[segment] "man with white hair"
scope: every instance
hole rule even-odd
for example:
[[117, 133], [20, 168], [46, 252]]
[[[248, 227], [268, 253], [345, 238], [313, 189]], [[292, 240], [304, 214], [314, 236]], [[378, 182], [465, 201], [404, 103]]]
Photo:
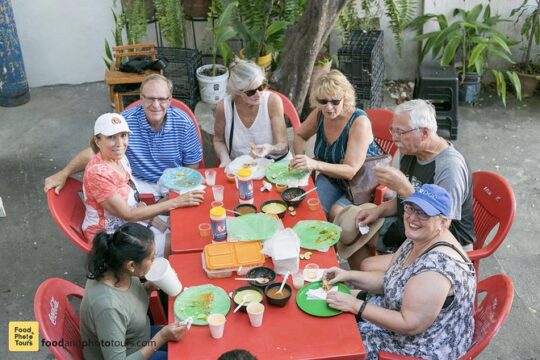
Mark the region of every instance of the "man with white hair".
[[[374, 234], [370, 242], [373, 246], [376, 242], [379, 251], [394, 252], [406, 238], [403, 220], [403, 201], [422, 185], [428, 183], [439, 185], [448, 191], [452, 200], [453, 206], [450, 216], [452, 220], [450, 230], [466, 250], [471, 249], [474, 237], [472, 202], [472, 179], [465, 160], [455, 147], [437, 134], [437, 126], [435, 110], [432, 104], [424, 100], [416, 99], [401, 104], [396, 107], [390, 131], [401, 155], [399, 170], [392, 167], [376, 167], [375, 171], [380, 183], [397, 192], [396, 197], [376, 207], [362, 208], [356, 211], [354, 226], [369, 226], [381, 218], [386, 218], [379, 235]], [[352, 269], [360, 269], [360, 264], [369, 254], [368, 246], [364, 246], [349, 257], [349, 263]], [[392, 255], [372, 257], [362, 263], [362, 269], [376, 270], [380, 264], [390, 260]], [[344, 208], [344, 216], [335, 218], [338, 224], [350, 213], [352, 217], [356, 208]], [[423, 222], [419, 221], [414, 227], [421, 227]]]

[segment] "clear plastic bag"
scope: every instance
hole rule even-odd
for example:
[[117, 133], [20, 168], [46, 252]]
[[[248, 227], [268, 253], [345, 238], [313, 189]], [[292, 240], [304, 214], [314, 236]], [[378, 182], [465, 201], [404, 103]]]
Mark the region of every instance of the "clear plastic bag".
[[300, 240], [297, 234], [290, 228], [287, 228], [279, 232], [270, 239], [263, 243], [263, 253], [266, 255], [271, 257], [274, 265], [274, 272], [284, 275], [288, 271], [291, 273], [298, 271], [299, 267]]

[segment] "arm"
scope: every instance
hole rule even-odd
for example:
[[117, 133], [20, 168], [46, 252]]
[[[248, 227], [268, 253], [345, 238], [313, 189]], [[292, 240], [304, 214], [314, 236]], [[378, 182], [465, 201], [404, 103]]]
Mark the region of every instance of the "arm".
[[44, 191], [47, 192], [49, 189], [54, 188], [56, 193], [59, 194], [67, 179], [70, 175], [80, 172], [84, 170], [87, 164], [94, 155], [94, 154], [90, 147], [83, 150], [76, 155], [63, 169], [45, 179]]
[[416, 335], [426, 330], [435, 320], [440, 312], [451, 287], [451, 283], [446, 277], [439, 273], [432, 271], [427, 271], [411, 277], [406, 284], [404, 290], [401, 311], [396, 311], [382, 308], [368, 303], [361, 317], [381, 327], [401, 334], [410, 335]]
[[196, 190], [179, 196], [173, 199], [163, 201], [147, 206], [134, 207], [132, 208], [124, 201], [120, 195], [116, 193], [111, 197], [99, 203], [101, 206], [115, 216], [128, 221], [138, 221], [152, 218], [157, 215], [164, 214], [178, 207], [187, 207], [199, 205], [203, 200], [204, 196], [204, 191]]
[[406, 199], [415, 192], [414, 187], [407, 178], [404, 173], [400, 171], [400, 170], [390, 166], [377, 166], [373, 169], [379, 181], [379, 183], [395, 191], [399, 194], [402, 199]]
[[375, 272], [353, 271], [344, 270], [337, 267], [332, 267], [326, 271], [323, 275], [328, 280], [330, 284], [334, 284], [340, 282], [350, 281], [354, 283], [355, 287], [362, 289], [374, 294], [382, 294], [384, 290], [383, 285], [384, 272]]
[[228, 154], [228, 149], [226, 145], [225, 136], [225, 121], [224, 104], [224, 100], [222, 100], [216, 105], [215, 120], [214, 129], [213, 144], [215, 153], [221, 164], [219, 165], [222, 167], [226, 166], [231, 160]]
[[297, 133], [295, 133], [293, 141], [293, 147], [295, 155], [301, 155], [305, 154], [306, 143], [310, 138], [316, 134], [317, 130], [317, 116], [318, 112], [315, 108], [309, 115], [303, 123]]

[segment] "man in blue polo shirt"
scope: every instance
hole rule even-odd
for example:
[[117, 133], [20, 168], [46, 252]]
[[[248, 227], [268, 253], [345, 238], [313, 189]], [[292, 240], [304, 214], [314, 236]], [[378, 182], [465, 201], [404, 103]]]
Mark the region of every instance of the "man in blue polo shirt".
[[[160, 75], [155, 74], [147, 77], [141, 85], [141, 105], [128, 109], [122, 113], [126, 120], [131, 131], [128, 149], [126, 153], [140, 192], [145, 193], [153, 193], [156, 197], [160, 195], [159, 188], [156, 183], [165, 169], [182, 166], [198, 168], [202, 157], [202, 146], [195, 126], [186, 113], [179, 109], [170, 106], [173, 85], [171, 81]], [[62, 170], [46, 178], [44, 188], [45, 192], [52, 188], [59, 193], [68, 177], [73, 174], [84, 170], [85, 166], [94, 155], [93, 151], [88, 147], [75, 156]]]

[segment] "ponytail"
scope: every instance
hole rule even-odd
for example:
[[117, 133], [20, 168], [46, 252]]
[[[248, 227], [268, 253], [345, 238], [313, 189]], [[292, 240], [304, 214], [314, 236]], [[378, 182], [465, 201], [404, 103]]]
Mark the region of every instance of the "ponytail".
[[87, 269], [87, 279], [99, 280], [103, 278], [106, 272], [111, 272], [119, 282], [123, 266], [126, 261], [134, 261], [137, 265], [150, 255], [152, 246], [154, 242], [154, 236], [153, 232], [141, 224], [135, 223], [126, 223], [120, 227], [112, 234], [108, 234], [104, 231], [97, 234], [93, 241], [93, 246], [88, 258]]

